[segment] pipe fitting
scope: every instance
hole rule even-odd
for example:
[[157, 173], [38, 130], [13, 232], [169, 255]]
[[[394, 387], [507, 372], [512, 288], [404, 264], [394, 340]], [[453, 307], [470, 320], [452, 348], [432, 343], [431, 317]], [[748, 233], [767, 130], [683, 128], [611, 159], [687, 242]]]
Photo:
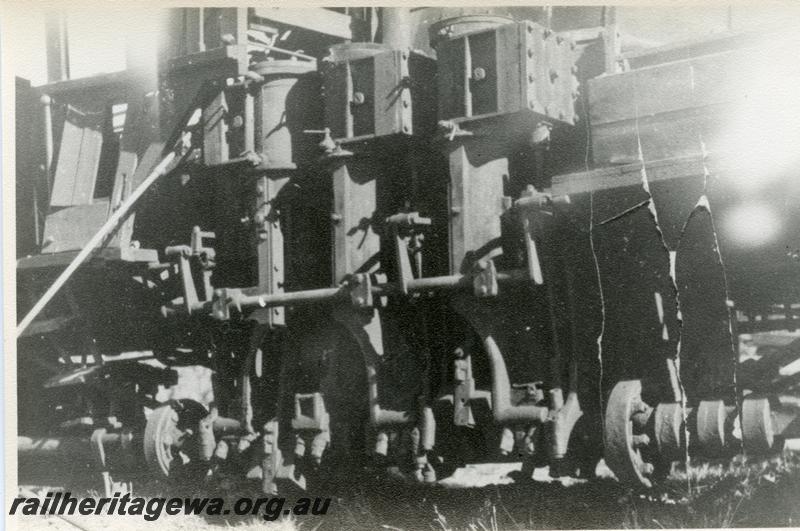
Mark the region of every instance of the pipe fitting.
[[566, 456], [568, 448], [568, 444], [574, 427], [579, 418], [583, 415], [576, 391], [570, 391], [568, 396], [562, 407], [558, 408], [553, 418], [552, 427], [551, 454], [554, 459], [562, 459]]
[[506, 366], [498, 345], [492, 336], [488, 335], [483, 340], [484, 350], [489, 358], [492, 376], [492, 405], [494, 421], [500, 424], [517, 423], [543, 423], [547, 421], [549, 414], [548, 408], [534, 405], [519, 405], [515, 406], [511, 404], [511, 387]]

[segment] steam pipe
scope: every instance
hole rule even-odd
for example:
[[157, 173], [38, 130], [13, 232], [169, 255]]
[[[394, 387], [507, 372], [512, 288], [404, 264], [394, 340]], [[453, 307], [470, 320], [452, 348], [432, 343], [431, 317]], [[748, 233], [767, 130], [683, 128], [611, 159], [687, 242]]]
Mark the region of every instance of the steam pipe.
[[[17, 436], [17, 450], [20, 455], [29, 455], [34, 457], [59, 455], [68, 458], [91, 458], [93, 454], [91, 442], [90, 438], [83, 438], [74, 436], [68, 437], [41, 437], [37, 438], [22, 436]], [[102, 445], [121, 444], [122, 439], [122, 435], [115, 433], [107, 433], [102, 435], [101, 439]]]
[[512, 406], [511, 401], [511, 386], [505, 362], [498, 346], [493, 337], [489, 335], [483, 339], [484, 349], [489, 358], [492, 376], [492, 404], [494, 420], [498, 423], [528, 423], [535, 422], [544, 423], [548, 420], [549, 411], [547, 407], [531, 405], [524, 405]]
[[[240, 307], [273, 307], [294, 304], [303, 304], [327, 302], [331, 302], [337, 299], [346, 299], [349, 295], [348, 289], [345, 287], [325, 288], [291, 292], [255, 295], [242, 295], [228, 291], [233, 304]], [[454, 275], [411, 279], [407, 283], [407, 292], [412, 293], [441, 290], [469, 289], [473, 287], [473, 276], [458, 274]], [[527, 271], [521, 269], [497, 273], [497, 280], [501, 285], [529, 280]], [[403, 293], [402, 287], [397, 283], [389, 283], [371, 285], [371, 294], [377, 297], [395, 295]], [[213, 301], [203, 301], [192, 310], [210, 312], [213, 308]]]

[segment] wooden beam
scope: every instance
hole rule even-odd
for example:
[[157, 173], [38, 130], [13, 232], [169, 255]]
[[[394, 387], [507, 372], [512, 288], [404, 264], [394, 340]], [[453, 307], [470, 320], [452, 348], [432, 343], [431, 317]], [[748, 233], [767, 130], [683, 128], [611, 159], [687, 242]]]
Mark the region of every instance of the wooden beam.
[[254, 12], [256, 17], [287, 25], [299, 27], [307, 30], [348, 40], [352, 40], [358, 33], [353, 30], [353, 26], [361, 22], [348, 15], [322, 8], [277, 8], [255, 7]]
[[[644, 165], [649, 183], [675, 179], [694, 177], [701, 180], [706, 178], [705, 172], [715, 175], [739, 172], [743, 171], [743, 162], [737, 153], [720, 152], [701, 156], [687, 156], [646, 162]], [[549, 192], [555, 195], [575, 195], [631, 186], [641, 186], [642, 178], [642, 162], [613, 166], [581, 172], [560, 175], [553, 178]]]

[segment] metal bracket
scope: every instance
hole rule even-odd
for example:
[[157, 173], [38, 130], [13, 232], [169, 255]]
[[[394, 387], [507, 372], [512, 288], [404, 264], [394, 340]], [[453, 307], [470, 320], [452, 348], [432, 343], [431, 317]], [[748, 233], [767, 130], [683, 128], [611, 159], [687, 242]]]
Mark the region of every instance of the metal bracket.
[[282, 461], [282, 453], [278, 445], [279, 437], [279, 427], [278, 422], [273, 420], [265, 424], [262, 430], [262, 493], [270, 495], [277, 494], [278, 490], [275, 481], [279, 474]]
[[359, 273], [351, 276], [346, 283], [349, 288], [351, 302], [354, 307], [362, 309], [373, 307], [372, 287], [370, 275], [365, 273]]
[[329, 429], [330, 417], [325, 407], [324, 401], [321, 393], [316, 392], [308, 394], [294, 394], [295, 413], [292, 422], [292, 429], [297, 430], [326, 431]]
[[460, 128], [460, 126], [457, 122], [449, 120], [441, 120], [438, 124], [444, 131], [444, 135], [449, 141], [453, 141], [457, 137], [474, 136], [473, 132], [464, 130]]
[[475, 381], [472, 375], [472, 369], [471, 358], [463, 349], [459, 349], [455, 352], [457, 357], [454, 362], [454, 380], [455, 384], [453, 398], [453, 421], [456, 426], [475, 426], [475, 421], [470, 402], [475, 391]]
[[[415, 229], [419, 227], [430, 226], [432, 222], [430, 218], [421, 217], [418, 212], [409, 212], [407, 213], [399, 213], [386, 218], [385, 223], [392, 228], [395, 244], [397, 276], [402, 294], [408, 294], [408, 284], [414, 277], [411, 267], [409, 255], [414, 252], [416, 257], [417, 275], [422, 276], [422, 257], [419, 252], [423, 235]], [[404, 227], [407, 234], [400, 234]], [[414, 243], [413, 248], [410, 243]]]
[[473, 278], [473, 285], [475, 296], [479, 298], [492, 297], [497, 296], [499, 290], [498, 286], [497, 271], [492, 259], [479, 261], [476, 265], [477, 270]]
[[215, 238], [215, 234], [211, 232], [201, 231], [199, 227], [194, 226], [190, 239], [190, 245], [184, 245], [168, 246], [165, 250], [165, 255], [170, 258], [177, 257], [183, 289], [184, 298], [183, 304], [188, 314], [201, 304], [194, 281], [190, 258], [198, 259], [202, 269], [204, 296], [203, 301], [211, 300], [213, 291], [210, 280], [211, 271], [214, 267], [215, 252], [213, 248], [203, 246], [203, 238]]
[[542, 216], [552, 217], [551, 207], [555, 203], [567, 205], [570, 201], [569, 196], [559, 196], [555, 198], [549, 194], [538, 192], [533, 186], [528, 186], [514, 203], [514, 207], [522, 221], [522, 226], [525, 237], [525, 243], [529, 276], [538, 286], [544, 283], [541, 263], [537, 246], [537, 239], [541, 236], [543, 222]]
[[321, 130], [304, 130], [303, 134], [316, 134], [323, 135], [323, 138], [318, 145], [323, 152], [325, 156], [332, 157], [344, 157], [354, 155], [351, 151], [344, 150], [339, 143], [332, 139], [330, 128], [327, 127]]
[[241, 290], [234, 288], [219, 288], [214, 291], [214, 296], [212, 302], [212, 317], [218, 320], [230, 320], [231, 316], [230, 310], [231, 304], [241, 313], [241, 308], [238, 303]]

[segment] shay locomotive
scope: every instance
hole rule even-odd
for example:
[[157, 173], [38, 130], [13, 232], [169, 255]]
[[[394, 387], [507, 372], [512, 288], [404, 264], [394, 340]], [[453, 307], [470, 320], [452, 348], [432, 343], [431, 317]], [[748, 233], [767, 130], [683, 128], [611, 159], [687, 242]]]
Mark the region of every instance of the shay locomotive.
[[[20, 455], [62, 453], [93, 462], [113, 490], [144, 462], [154, 474], [172, 479], [230, 473], [260, 481], [265, 492], [375, 468], [434, 483], [467, 462], [522, 460], [524, 473], [548, 464], [553, 476], [592, 476], [601, 457], [621, 481], [647, 488], [676, 460], [771, 452], [792, 429], [792, 417], [779, 408], [774, 395], [796, 383], [763, 364], [748, 372], [738, 365], [738, 333], [797, 326], [797, 184], [786, 177], [796, 165], [751, 165], [758, 145], [732, 150], [723, 117], [744, 115], [742, 95], [768, 99], [771, 92], [752, 89], [740, 72], [776, 41], [762, 34], [733, 34], [634, 51], [623, 51], [611, 8], [582, 8], [599, 19], [595, 26], [554, 18], [552, 8], [468, 10], [399, 8], [297, 11], [259, 8], [168, 9], [158, 58], [130, 53], [127, 71], [75, 80], [62, 80], [64, 31], [51, 24], [49, 56], [53, 82], [33, 89], [21, 79], [17, 82], [18, 262], [18, 418]], [[213, 370], [213, 402], [157, 401], [157, 390], [175, 383], [175, 366], [203, 365]], [[725, 220], [759, 223], [762, 205], [771, 205], [779, 222], [756, 231], [763, 242], [749, 247]], [[732, 182], [769, 183], [742, 193]]]

